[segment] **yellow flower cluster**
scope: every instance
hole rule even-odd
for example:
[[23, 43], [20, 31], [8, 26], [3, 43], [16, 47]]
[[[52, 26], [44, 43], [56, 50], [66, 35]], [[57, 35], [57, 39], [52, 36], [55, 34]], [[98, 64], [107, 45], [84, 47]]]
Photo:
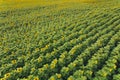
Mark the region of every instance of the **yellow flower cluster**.
[[56, 80], [53, 76], [49, 79], [52, 80]]
[[89, 71], [89, 72], [91, 76], [93, 72], [91, 71]]
[[18, 67], [16, 71], [19, 73], [22, 72], [23, 68], [22, 70], [22, 67], [19, 68]]
[[47, 45], [43, 48], [41, 48], [41, 50], [42, 52], [49, 48], [49, 44]]
[[5, 78], [9, 78], [10, 77], [10, 73], [8, 73], [4, 75]]
[[42, 58], [40, 56], [38, 59], [39, 64], [41, 61], [42, 63]]
[[115, 64], [113, 68], [116, 69], [116, 65]]
[[45, 48], [41, 48], [41, 51], [45, 51]]
[[62, 58], [65, 58], [65, 55], [63, 54], [62, 53], [60, 57]]
[[75, 80], [71, 77], [70, 77], [66, 80]]
[[57, 59], [54, 59], [53, 62], [54, 63], [56, 64], [57, 63]]
[[56, 68], [55, 67], [55, 64], [51, 64], [50, 67], [52, 69]]
[[48, 48], [49, 46], [49, 44], [44, 47]]
[[39, 71], [42, 72], [45, 70], [43, 68], [39, 68]]
[[71, 55], [75, 55], [74, 54], [76, 50], [77, 49], [72, 49], [71, 54]]
[[8, 80], [6, 78], [2, 78], [1, 80]]
[[69, 70], [68, 66], [67, 68], [66, 66], [65, 71], [68, 72]]
[[112, 69], [109, 69], [110, 72], [112, 72]]
[[16, 60], [12, 60], [12, 62], [11, 60], [12, 64], [16, 64], [17, 63]]
[[35, 77], [34, 80], [41, 80], [37, 77]]
[[54, 69], [57, 63], [57, 59], [54, 59], [51, 64], [50, 67], [52, 69]]
[[61, 78], [62, 75], [60, 74], [56, 74], [57, 78]]
[[74, 68], [76, 65], [74, 62], [73, 64]]
[[107, 73], [105, 72], [103, 72], [103, 76], [106, 77], [107, 75]]
[[45, 63], [44, 68], [48, 68], [48, 64], [46, 64]]
[[35, 70], [35, 68], [33, 68], [32, 67], [31, 72], [34, 72]]

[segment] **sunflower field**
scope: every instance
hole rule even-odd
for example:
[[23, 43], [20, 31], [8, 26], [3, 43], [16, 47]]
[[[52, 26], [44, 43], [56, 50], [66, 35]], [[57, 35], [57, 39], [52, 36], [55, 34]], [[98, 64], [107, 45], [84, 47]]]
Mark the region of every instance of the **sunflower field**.
[[34, 0], [36, 1], [30, 0], [0, 0], [0, 80], [120, 80], [120, 1], [118, 0], [60, 0]]

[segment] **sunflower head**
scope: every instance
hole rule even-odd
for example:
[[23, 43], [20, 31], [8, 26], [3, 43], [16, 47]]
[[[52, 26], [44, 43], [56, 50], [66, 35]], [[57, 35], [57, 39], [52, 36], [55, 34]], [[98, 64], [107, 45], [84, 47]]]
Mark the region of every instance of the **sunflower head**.
[[22, 72], [23, 69], [20, 67], [21, 68], [17, 68], [17, 71], [18, 73]]
[[39, 78], [37, 77], [35, 77], [34, 80], [39, 80]]
[[12, 60], [12, 64], [16, 64], [17, 63], [16, 60]]
[[6, 78], [10, 77], [10, 73], [6, 73], [8, 74], [5, 74], [5, 78]]
[[56, 74], [57, 78], [61, 78], [61, 74]]

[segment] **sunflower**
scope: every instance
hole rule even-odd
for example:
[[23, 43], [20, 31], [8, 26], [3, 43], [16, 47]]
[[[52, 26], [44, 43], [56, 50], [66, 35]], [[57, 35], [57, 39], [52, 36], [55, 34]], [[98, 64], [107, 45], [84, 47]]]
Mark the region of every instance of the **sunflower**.
[[3, 80], [7, 80], [4, 78], [0, 79]]
[[107, 73], [105, 72], [103, 72], [103, 76], [106, 77], [107, 75]]
[[41, 80], [37, 77], [35, 77], [34, 80]]
[[55, 80], [55, 78], [53, 76], [49, 79], [51, 80]]
[[36, 47], [35, 52], [38, 52], [39, 50], [39, 48], [37, 48]]
[[56, 68], [55, 67], [55, 64], [51, 64], [50, 67], [52, 69]]
[[18, 73], [22, 72], [23, 69], [20, 67], [21, 68], [17, 68], [17, 71]]
[[16, 60], [12, 60], [12, 62], [11, 60], [12, 64], [16, 64], [17, 63]]
[[61, 78], [61, 74], [56, 74], [57, 78]]
[[70, 77], [66, 80], [75, 80], [71, 77]]
[[10, 73], [6, 73], [8, 74], [5, 74], [5, 78], [6, 78], [10, 77]]
[[113, 68], [116, 69], [116, 65], [115, 64]]

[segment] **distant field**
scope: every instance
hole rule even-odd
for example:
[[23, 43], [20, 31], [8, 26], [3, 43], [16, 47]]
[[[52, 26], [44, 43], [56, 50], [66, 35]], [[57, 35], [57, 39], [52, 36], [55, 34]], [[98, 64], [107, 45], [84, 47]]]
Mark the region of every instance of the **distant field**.
[[120, 80], [120, 1], [118, 0], [60, 0], [0, 0], [0, 80]]
[[0, 0], [0, 10], [7, 10], [12, 9], [25, 8], [33, 7], [38, 6], [44, 6], [47, 5], [45, 6], [56, 4], [70, 3], [77, 3], [75, 2], [80, 3], [92, 3], [101, 2], [104, 0]]

